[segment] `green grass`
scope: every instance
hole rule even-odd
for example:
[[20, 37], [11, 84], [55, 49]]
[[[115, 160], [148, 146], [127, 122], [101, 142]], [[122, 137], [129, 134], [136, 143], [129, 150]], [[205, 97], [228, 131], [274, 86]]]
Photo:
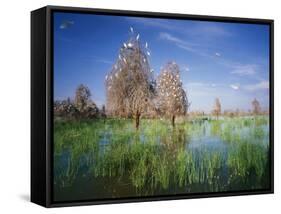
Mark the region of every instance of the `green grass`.
[[[254, 117], [225, 118], [221, 120], [211, 120], [205, 121], [198, 119], [190, 121], [186, 121], [176, 124], [176, 128], [172, 128], [169, 121], [142, 119], [139, 131], [134, 130], [134, 120], [115, 119], [84, 121], [56, 121], [54, 128], [54, 172], [55, 184], [62, 187], [74, 185], [75, 180], [84, 175], [96, 178], [109, 178], [117, 180], [129, 180], [131, 187], [141, 194], [153, 194], [158, 191], [167, 190], [173, 191], [181, 187], [187, 192], [195, 192], [222, 191], [267, 188], [269, 184], [268, 158], [269, 141], [268, 116]], [[222, 144], [224, 149], [210, 149], [208, 143], [196, 147], [197, 139], [207, 140], [211, 138], [218, 139]]]

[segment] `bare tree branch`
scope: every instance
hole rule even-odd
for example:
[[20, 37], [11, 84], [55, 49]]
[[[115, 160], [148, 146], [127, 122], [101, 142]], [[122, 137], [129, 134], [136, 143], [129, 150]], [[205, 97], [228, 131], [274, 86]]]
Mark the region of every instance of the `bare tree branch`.
[[138, 129], [139, 125], [140, 117], [145, 111], [148, 105], [150, 99], [152, 95], [151, 87], [152, 81], [152, 73], [149, 66], [147, 52], [141, 43], [139, 38], [139, 34], [136, 36], [132, 31], [131, 36], [127, 42], [120, 48], [119, 54], [115, 64], [114, 64], [110, 73], [106, 76], [107, 104], [107, 109], [110, 115], [114, 116], [127, 117], [134, 117], [136, 122], [136, 128]]
[[221, 104], [219, 98], [216, 98], [215, 101], [214, 108], [212, 114], [213, 112], [213, 116], [214, 114], [218, 120], [218, 116], [221, 115]]
[[182, 83], [180, 79], [180, 73], [179, 66], [174, 62], [169, 62], [162, 70], [158, 77], [157, 84], [157, 106], [159, 110], [160, 108], [160, 113], [171, 118], [172, 124], [175, 127], [175, 117], [179, 115], [186, 115], [189, 105], [186, 94], [182, 86]]

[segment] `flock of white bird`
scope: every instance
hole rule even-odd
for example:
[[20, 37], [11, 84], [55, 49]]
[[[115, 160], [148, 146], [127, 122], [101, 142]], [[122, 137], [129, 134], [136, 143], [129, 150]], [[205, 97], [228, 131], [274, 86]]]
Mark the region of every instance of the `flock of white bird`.
[[[173, 73], [173, 68], [171, 66], [177, 66], [175, 62], [172, 62], [169, 70], [172, 70], [172, 72], [169, 72], [166, 70], [162, 69], [162, 71], [159, 77], [159, 85], [157, 86], [160, 94], [169, 97], [173, 97], [177, 100], [186, 100], [186, 96], [182, 96], [182, 83], [179, 76], [178, 72], [174, 72]], [[128, 48], [133, 48], [135, 43], [131, 42], [127, 42], [129, 43], [123, 43], [123, 48], [127, 49]], [[118, 57], [119, 61], [123, 62], [127, 65], [127, 61], [126, 58], [121, 56], [119, 53]], [[148, 44], [146, 41], [144, 47], [145, 47], [146, 53], [148, 56], [152, 56], [148, 48]], [[110, 76], [106, 75], [105, 78], [107, 81], [110, 77], [110, 80], [113, 80], [113, 75], [112, 73]], [[140, 36], [138, 33], [136, 37], [135, 36], [136, 41], [139, 41]], [[134, 35], [134, 31], [133, 27], [130, 27], [130, 32]], [[116, 78], [118, 78], [119, 73], [118, 71], [117, 71], [114, 76]], [[117, 70], [118, 68], [117, 64], [114, 65], [114, 70]], [[144, 57], [143, 56], [143, 60], [144, 64], [146, 62], [146, 58]], [[108, 90], [111, 90], [111, 86], [110, 83], [108, 86]], [[154, 71], [152, 68], [150, 71], [152, 74]], [[123, 69], [119, 68], [119, 72], [120, 71]]]
[[[134, 43], [133, 42], [129, 42], [127, 43], [123, 43], [123, 47], [121, 48], [129, 49], [134, 47]], [[111, 80], [114, 78], [112, 77], [118, 78], [118, 70], [113, 76], [113, 74], [105, 76], [106, 81], [110, 79]], [[121, 61], [125, 63], [126, 65], [128, 62], [128, 60], [124, 57], [120, 56], [122, 55], [120, 53], [118, 56], [119, 61]], [[146, 41], [144, 46], [146, 51], [147, 56], [151, 56], [151, 52], [149, 51], [148, 44]], [[138, 42], [140, 38], [140, 34], [137, 34], [135, 38], [136, 41]], [[134, 31], [133, 27], [130, 27], [130, 31], [132, 35], [134, 35]], [[117, 70], [118, 68], [117, 63], [115, 64], [114, 65], [114, 70]], [[146, 63], [146, 57], [143, 57], [143, 62]], [[155, 71], [152, 69], [149, 71], [152, 73]], [[109, 91], [111, 88], [110, 84], [108, 87]], [[119, 72], [122, 71], [121, 67], [120, 69], [119, 67]]]

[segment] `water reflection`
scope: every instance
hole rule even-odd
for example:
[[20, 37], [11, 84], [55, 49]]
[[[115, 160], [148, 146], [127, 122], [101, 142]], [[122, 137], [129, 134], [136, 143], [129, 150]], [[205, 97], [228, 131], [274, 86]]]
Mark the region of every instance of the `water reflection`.
[[139, 132], [134, 131], [132, 121], [126, 120], [109, 120], [105, 123], [97, 121], [79, 122], [56, 122], [55, 127], [54, 182], [54, 200], [68, 200], [125, 197], [148, 195], [155, 195], [218, 191], [241, 190], [268, 188], [269, 182], [268, 146], [269, 142], [269, 126], [267, 116], [258, 118], [242, 118], [218, 120], [196, 120], [178, 124], [174, 129], [164, 121], [143, 120]]

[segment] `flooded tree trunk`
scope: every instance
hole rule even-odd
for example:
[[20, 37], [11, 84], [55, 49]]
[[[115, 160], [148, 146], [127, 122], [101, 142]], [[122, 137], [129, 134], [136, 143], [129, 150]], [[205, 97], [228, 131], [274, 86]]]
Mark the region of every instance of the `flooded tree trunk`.
[[172, 119], [172, 126], [175, 127], [175, 116], [173, 114]]
[[138, 111], [136, 114], [135, 122], [135, 126], [137, 130], [139, 129], [140, 119], [140, 114]]

